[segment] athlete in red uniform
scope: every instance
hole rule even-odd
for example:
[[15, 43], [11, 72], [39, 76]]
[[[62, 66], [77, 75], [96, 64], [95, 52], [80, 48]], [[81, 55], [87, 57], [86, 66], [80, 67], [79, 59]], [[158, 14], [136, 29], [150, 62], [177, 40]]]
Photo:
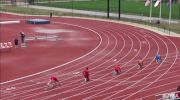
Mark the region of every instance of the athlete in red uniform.
[[139, 60], [138, 63], [138, 69], [141, 69], [143, 65], [143, 61], [141, 60]]
[[53, 82], [59, 82], [57, 78], [53, 76], [52, 75], [50, 80]]
[[89, 73], [88, 68], [87, 66], [83, 72], [84, 77], [86, 82], [89, 81]]
[[117, 75], [121, 72], [121, 68], [120, 65], [116, 65], [114, 68], [115, 75]]
[[51, 76], [51, 77], [48, 83], [47, 84], [48, 88], [52, 88], [56, 86], [59, 86], [60, 84], [60, 83], [57, 78], [58, 77]]

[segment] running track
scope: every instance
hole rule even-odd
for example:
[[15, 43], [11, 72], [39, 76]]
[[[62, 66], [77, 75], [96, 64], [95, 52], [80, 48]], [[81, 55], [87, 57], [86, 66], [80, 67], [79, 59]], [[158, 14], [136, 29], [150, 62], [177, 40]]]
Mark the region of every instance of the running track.
[[[40, 27], [45, 29], [52, 28], [56, 29], [60, 28], [66, 30], [70, 30], [76, 35], [66, 32], [63, 34], [61, 32], [59, 39], [55, 41], [37, 40], [27, 41], [27, 47], [22, 49], [21, 48], [15, 49], [14, 48], [8, 53], [1, 53], [1, 89], [0, 94], [1, 100], [30, 100], [34, 99], [39, 100], [80, 100], [84, 99], [89, 100], [102, 100], [100, 99], [109, 100], [133, 100], [137, 99], [150, 100], [154, 100], [156, 94], [175, 91], [180, 82], [180, 54], [179, 56], [180, 48], [180, 39], [175, 37], [168, 37], [162, 36], [151, 31], [136, 27], [127, 25], [102, 21], [72, 18], [51, 18], [51, 25], [43, 25]], [[20, 25], [2, 25], [2, 33], [9, 32], [9, 34], [1, 34], [1, 42], [12, 39], [19, 34], [21, 28], [29, 37], [39, 34], [39, 33], [33, 31], [34, 27], [39, 27], [35, 25], [27, 25], [24, 21], [24, 19], [34, 17], [25, 17], [13, 15], [2, 14], [2, 19], [7, 20], [21, 20]], [[45, 90], [45, 85], [51, 75], [57, 75], [63, 85], [49, 90]], [[89, 67], [90, 71], [90, 77], [91, 81], [86, 83], [82, 82], [82, 73], [78, 74], [73, 74], [77, 72], [82, 72], [85, 67]], [[123, 72], [117, 76], [112, 76], [113, 65], [118, 62], [122, 67]], [[162, 55], [163, 61], [159, 64], [155, 63], [153, 59], [158, 52]], [[137, 61], [143, 58], [145, 67], [142, 69], [137, 71]], [[23, 58], [17, 63], [14, 59], [19, 56]], [[11, 87], [15, 87], [15, 89], [7, 90], [6, 89]], [[13, 30], [6, 30], [7, 26]], [[7, 59], [11, 60], [6, 64]], [[113, 61], [117, 58], [117, 62]], [[34, 54], [37, 56], [33, 58]], [[34, 66], [32, 67], [26, 67], [28, 66]], [[15, 34], [10, 34], [12, 32]]]

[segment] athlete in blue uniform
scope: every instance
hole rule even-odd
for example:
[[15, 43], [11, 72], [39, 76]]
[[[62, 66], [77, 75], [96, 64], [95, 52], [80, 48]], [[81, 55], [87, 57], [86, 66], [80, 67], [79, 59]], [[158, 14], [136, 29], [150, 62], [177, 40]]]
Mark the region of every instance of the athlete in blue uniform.
[[155, 58], [155, 61], [158, 63], [162, 62], [161, 61], [161, 57], [159, 53], [158, 53]]

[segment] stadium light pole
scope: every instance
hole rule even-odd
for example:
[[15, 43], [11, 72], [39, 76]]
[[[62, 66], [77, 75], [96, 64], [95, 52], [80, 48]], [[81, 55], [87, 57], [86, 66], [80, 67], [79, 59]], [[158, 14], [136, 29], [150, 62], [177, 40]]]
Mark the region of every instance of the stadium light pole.
[[119, 19], [121, 19], [121, 0], [119, 0]]
[[161, 21], [162, 13], [162, 0], [160, 2], [160, 7], [159, 11], [160, 9], [159, 14], [159, 21]]
[[109, 6], [110, 0], [107, 0], [107, 18], [109, 18]]
[[74, 16], [74, 0], [72, 0], [72, 16]]
[[180, 1], [179, 3], [179, 20], [180, 18]]
[[152, 22], [152, 18], [151, 20], [152, 16], [152, 0], [150, 0], [150, 23]]
[[169, 13], [169, 26], [171, 23], [171, 12], [172, 8], [171, 10], [172, 4], [172, 0], [169, 0], [170, 6], [169, 10], [170, 8]]

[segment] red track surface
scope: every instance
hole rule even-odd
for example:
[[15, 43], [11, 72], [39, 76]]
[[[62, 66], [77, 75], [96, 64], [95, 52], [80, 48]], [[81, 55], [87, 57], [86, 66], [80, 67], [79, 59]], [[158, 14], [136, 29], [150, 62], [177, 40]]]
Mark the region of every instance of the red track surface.
[[[43, 99], [54, 100], [58, 99], [79, 100], [84, 99], [99, 100], [103, 99], [106, 100], [110, 99], [115, 100], [123, 100], [121, 99], [132, 100], [140, 98], [147, 100], [152, 100], [156, 94], [167, 92], [175, 91], [180, 82], [180, 67], [179, 69], [180, 61], [180, 57], [179, 53], [180, 49], [180, 38], [162, 36], [150, 31], [136, 27], [108, 22], [91, 20], [68, 18], [54, 18], [50, 19], [52, 23], [48, 25], [29, 25], [24, 22], [23, 17], [12, 15], [2, 14], [0, 19], [9, 20], [15, 20], [20, 19], [21, 23], [19, 24], [1, 25], [1, 42], [13, 41], [14, 37], [19, 36], [19, 31], [24, 31], [27, 35], [27, 37], [38, 36], [48, 36], [44, 33], [38, 33], [36, 30], [40, 28], [47, 29], [56, 29], [69, 30], [71, 31], [55, 33], [60, 37], [56, 41], [44, 40], [35, 40], [27, 41], [27, 48], [17, 48], [19, 49], [12, 48], [11, 51], [1, 53], [1, 100], [29, 100], [34, 99], [38, 100]], [[58, 76], [62, 84], [61, 86], [48, 90], [44, 90], [45, 86], [51, 75]], [[91, 81], [86, 83], [82, 82], [82, 74], [75, 75], [74, 72], [82, 72], [84, 68], [88, 66], [90, 70], [90, 77]], [[115, 64], [114, 59], [117, 59], [117, 63], [123, 66], [123, 72], [117, 76], [112, 76], [113, 65]], [[161, 53], [163, 60], [163, 62], [159, 64], [155, 63], [153, 59], [157, 52]], [[144, 59], [145, 66], [142, 70], [137, 70], [136, 66], [139, 59]], [[10, 87], [14, 87], [17, 89], [5, 90]]]

